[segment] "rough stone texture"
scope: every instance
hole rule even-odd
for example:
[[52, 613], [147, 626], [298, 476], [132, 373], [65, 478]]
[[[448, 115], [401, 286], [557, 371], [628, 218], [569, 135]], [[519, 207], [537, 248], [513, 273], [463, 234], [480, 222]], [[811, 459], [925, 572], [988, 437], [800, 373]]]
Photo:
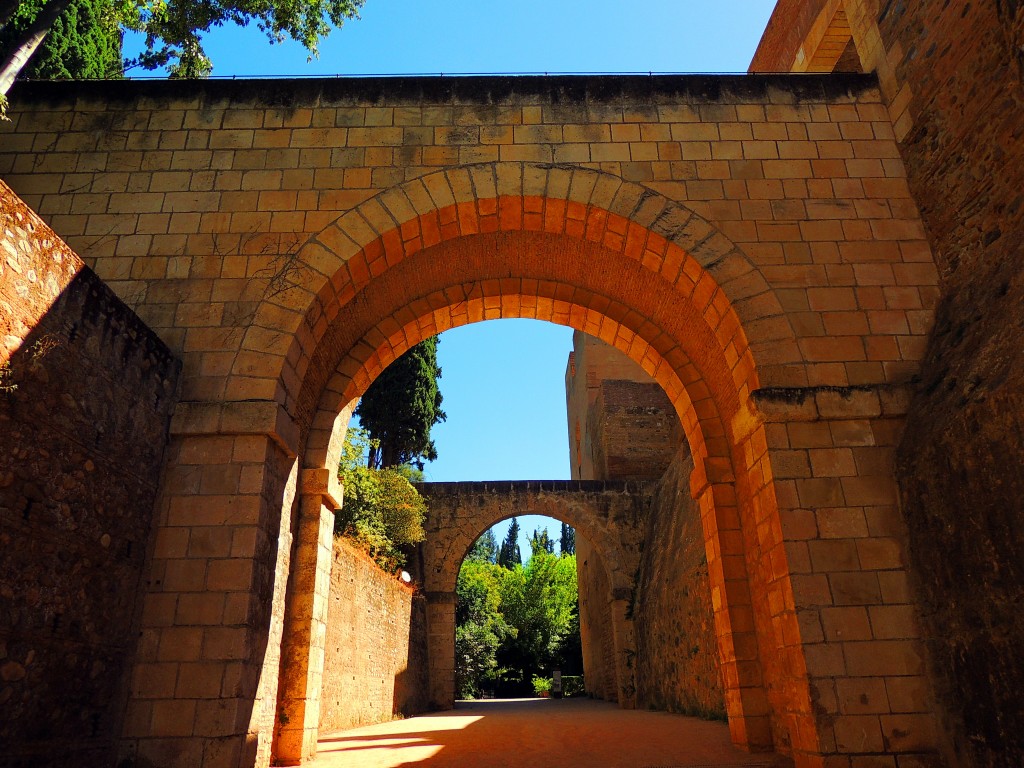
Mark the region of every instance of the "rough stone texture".
[[179, 365], [166, 347], [7, 187], [0, 183], [0, 333], [4, 342], [0, 354], [0, 466], [0, 712], [0, 766], [110, 765], [123, 711], [143, 571]]
[[900, 147], [935, 253], [943, 289], [919, 387], [897, 457], [898, 474], [933, 665], [941, 677], [939, 696], [954, 716], [956, 760], [965, 766], [1024, 766], [1023, 691], [1024, 683], [1024, 523], [1024, 334], [1024, 130], [1024, 97], [1021, 26], [1024, 10], [1018, 2], [949, 4], [944, 7], [918, 0], [885, 7], [878, 17], [883, 40], [889, 47], [898, 43], [906, 54], [895, 70], [898, 80], [912, 84], [914, 125]]
[[611, 591], [606, 569], [599, 554], [583, 535], [577, 532], [577, 567], [581, 640], [584, 670], [584, 680], [587, 693], [596, 698], [614, 702], [618, 701], [618, 685], [615, 666], [615, 646], [612, 628]]
[[[1024, 763], [1021, 692], [1024, 687], [1024, 616], [1024, 527], [1022, 523], [1024, 432], [1024, 348], [1020, 329], [1024, 324], [1024, 262], [1021, 257], [1024, 210], [1021, 194], [1024, 183], [1024, 52], [1024, 5], [1016, 1], [987, 3], [886, 2], [851, 0], [844, 4], [854, 20], [852, 38], [866, 67], [878, 71], [908, 175], [939, 268], [941, 293], [922, 371], [895, 461], [904, 517], [899, 528], [907, 533], [919, 614], [923, 620], [936, 691], [946, 715], [949, 761], [962, 766], [1018, 766]], [[780, 4], [751, 69], [786, 68], [802, 32], [827, 3], [817, 0], [798, 10], [789, 0]], [[791, 18], [795, 25], [788, 43], [779, 32]]]
[[[690, 494], [689, 477], [694, 465], [675, 413], [663, 389], [623, 353], [593, 337], [577, 332], [566, 373], [567, 406], [573, 472], [599, 478], [620, 479], [621, 474], [657, 479], [646, 516], [643, 553], [633, 582], [629, 612], [635, 627], [636, 706], [724, 719], [725, 713], [718, 646], [714, 628], [703, 526]], [[603, 665], [597, 663], [611, 641], [607, 581], [596, 552], [585, 541], [578, 552], [581, 624], [588, 690], [601, 698], [610, 698]]]
[[633, 613], [637, 645], [636, 661], [637, 699], [638, 707], [724, 720], [726, 716], [720, 662], [714, 627], [707, 559], [700, 519], [689, 493], [688, 479], [694, 465], [688, 449], [683, 446], [662, 478], [652, 500], [645, 537], [645, 548], [638, 575]]
[[[644, 518], [652, 489], [648, 483], [615, 481], [498, 481], [455, 483], [422, 483], [417, 486], [427, 502], [428, 512], [424, 525], [427, 539], [420, 545], [417, 561], [421, 570], [415, 575], [421, 578], [428, 600], [429, 651], [431, 674], [431, 701], [434, 706], [450, 707], [454, 700], [455, 583], [463, 559], [475, 540], [498, 521], [519, 515], [538, 515], [552, 517], [570, 524], [600, 556], [588, 567], [599, 569], [600, 586], [583, 596], [591, 595], [600, 617], [591, 624], [608, 635], [598, 640], [600, 666], [601, 696], [631, 708], [635, 691], [630, 665], [634, 650], [631, 628], [625, 626], [625, 607], [641, 553]], [[590, 617], [582, 610], [581, 625]]]
[[591, 423], [595, 425], [590, 433], [594, 445], [595, 463], [599, 468], [596, 477], [620, 480], [638, 479], [642, 480], [660, 477], [671, 463], [673, 450], [683, 438], [678, 416], [663, 389], [654, 381], [643, 383], [628, 381], [601, 381], [593, 408], [596, 416]]
[[426, 610], [425, 599], [392, 575], [382, 571], [364, 554], [339, 537], [335, 540], [326, 641], [326, 648], [319, 725], [321, 734], [387, 720], [398, 714], [410, 715], [427, 711]]

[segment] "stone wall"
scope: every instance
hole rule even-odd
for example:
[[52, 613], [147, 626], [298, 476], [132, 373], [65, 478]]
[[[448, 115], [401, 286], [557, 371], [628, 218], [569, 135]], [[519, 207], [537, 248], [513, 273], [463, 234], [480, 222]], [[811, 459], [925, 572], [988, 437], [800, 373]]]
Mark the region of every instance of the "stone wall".
[[895, 70], [899, 82], [910, 83], [913, 126], [901, 145], [908, 175], [931, 241], [941, 276], [941, 297], [919, 387], [896, 461], [932, 662], [940, 677], [938, 695], [952, 713], [956, 762], [965, 766], [1024, 766], [1021, 693], [1024, 688], [1024, 613], [1024, 525], [1022, 521], [1024, 434], [1024, 222], [1024, 99], [1021, 25], [1024, 7], [1016, 2], [938, 4], [913, 0], [888, 7], [876, 16], [886, 48], [898, 45], [906, 53]]
[[715, 633], [704, 534], [698, 512], [690, 495], [688, 480], [694, 464], [685, 445], [679, 451], [663, 477], [652, 502], [645, 539], [646, 544], [637, 581], [633, 613], [637, 646], [636, 655], [637, 704], [639, 708], [654, 709], [725, 720], [725, 706], [718, 648]]
[[618, 688], [616, 673], [614, 639], [612, 635], [612, 618], [609, 598], [611, 590], [606, 571], [599, 554], [581, 533], [577, 532], [576, 546], [581, 642], [583, 656], [585, 689], [590, 696], [613, 702], [618, 700]]
[[426, 609], [425, 600], [392, 575], [382, 571], [363, 553], [340, 537], [335, 542], [327, 625], [326, 650], [319, 725], [322, 734], [390, 719], [399, 713], [407, 715], [423, 712], [427, 707]]
[[0, 486], [0, 713], [0, 766], [110, 765], [115, 738], [119, 735], [130, 659], [134, 650], [140, 584], [149, 542], [152, 516], [179, 366], [166, 347], [6, 186], [0, 183]]
[[[645, 382], [609, 380], [600, 382], [597, 397], [593, 405], [594, 415], [590, 420], [592, 427], [590, 433], [598, 477], [620, 480], [657, 478], [667, 469], [672, 459], [673, 451], [683, 439], [679, 418], [661, 386], [652, 381]], [[616, 349], [609, 347], [612, 352], [621, 355]]]
[[[1024, 440], [1024, 343], [1018, 330], [1024, 322], [1024, 263], [1020, 258], [1024, 220], [1021, 191], [1024, 186], [1024, 87], [1024, 6], [1017, 2], [975, 3], [844, 1], [864, 69], [878, 72], [910, 183], [940, 272], [940, 298], [920, 380], [895, 460], [904, 516], [898, 532], [907, 534], [917, 595], [938, 696], [945, 710], [951, 763], [966, 766], [1016, 766], [1024, 764], [1024, 735], [1020, 728], [1020, 691], [1024, 685], [1024, 620], [1019, 609], [1024, 597], [1024, 528], [1021, 524]], [[755, 57], [751, 71], [785, 70], [815, 22], [835, 2], [781, 0]], [[896, 638], [912, 632], [910, 611], [870, 618]], [[908, 689], [889, 692], [894, 705], [901, 708], [921, 691]]]

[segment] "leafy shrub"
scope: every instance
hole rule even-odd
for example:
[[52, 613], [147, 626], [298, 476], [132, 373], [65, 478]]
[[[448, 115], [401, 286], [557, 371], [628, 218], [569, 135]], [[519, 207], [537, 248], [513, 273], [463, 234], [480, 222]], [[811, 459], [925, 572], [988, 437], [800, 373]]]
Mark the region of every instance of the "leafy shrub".
[[335, 520], [335, 534], [349, 537], [367, 552], [383, 570], [393, 571], [405, 564], [404, 548], [424, 540], [423, 520], [426, 512], [425, 502], [409, 480], [417, 478], [417, 471], [407, 467], [372, 469], [366, 466], [365, 458], [371, 442], [363, 429], [349, 428], [338, 472], [344, 487], [343, 508], [337, 512]]

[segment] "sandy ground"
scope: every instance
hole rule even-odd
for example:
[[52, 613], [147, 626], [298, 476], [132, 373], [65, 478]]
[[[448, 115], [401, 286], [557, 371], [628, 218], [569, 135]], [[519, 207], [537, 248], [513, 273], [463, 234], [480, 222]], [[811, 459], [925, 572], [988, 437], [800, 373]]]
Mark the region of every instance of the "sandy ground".
[[721, 768], [758, 768], [788, 764], [770, 755], [750, 755], [731, 746], [727, 725], [665, 713], [621, 710], [612, 704], [586, 699], [523, 699], [459, 702], [453, 711], [405, 719], [321, 736], [313, 768], [397, 768], [404, 765], [425, 768]]

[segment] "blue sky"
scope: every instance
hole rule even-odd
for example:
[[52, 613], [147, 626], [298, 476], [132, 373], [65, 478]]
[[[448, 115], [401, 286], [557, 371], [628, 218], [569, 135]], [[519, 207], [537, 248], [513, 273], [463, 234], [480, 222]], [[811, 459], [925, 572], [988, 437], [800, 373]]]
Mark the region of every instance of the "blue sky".
[[[745, 72], [774, 4], [774, 0], [732, 0], [723, 3], [692, 0], [634, 0], [628, 4], [606, 0], [521, 0], [512, 4], [478, 0], [438, 0], [428, 3], [405, 0], [367, 0], [360, 19], [349, 22], [321, 43], [319, 58], [307, 61], [308, 53], [298, 44], [269, 45], [257, 28], [224, 27], [211, 33], [204, 42], [216, 76], [280, 76], [353, 74], [607, 72]], [[426, 469], [427, 479], [438, 481], [498, 479], [564, 479], [570, 477], [565, 409], [564, 374], [572, 330], [534, 321], [504, 319], [455, 329], [442, 335], [439, 350], [446, 422], [434, 429], [439, 459]], [[527, 534], [540, 525], [551, 523], [551, 537], [558, 538], [559, 525], [544, 518], [521, 518], [523, 555], [528, 555]], [[132, 55], [133, 40], [126, 40], [126, 55]], [[495, 534], [504, 537], [507, 522]]]
[[519, 72], [745, 72], [775, 0], [731, 0], [722, 3], [691, 0], [636, 0], [626, 3], [603, 0], [520, 0], [512, 4], [483, 0], [436, 0], [430, 3], [407, 0], [367, 0], [358, 20], [349, 22], [321, 43], [319, 59], [307, 63], [307, 52], [295, 43], [270, 46], [253, 24], [244, 29], [226, 26], [208, 35], [205, 45], [219, 76]]

